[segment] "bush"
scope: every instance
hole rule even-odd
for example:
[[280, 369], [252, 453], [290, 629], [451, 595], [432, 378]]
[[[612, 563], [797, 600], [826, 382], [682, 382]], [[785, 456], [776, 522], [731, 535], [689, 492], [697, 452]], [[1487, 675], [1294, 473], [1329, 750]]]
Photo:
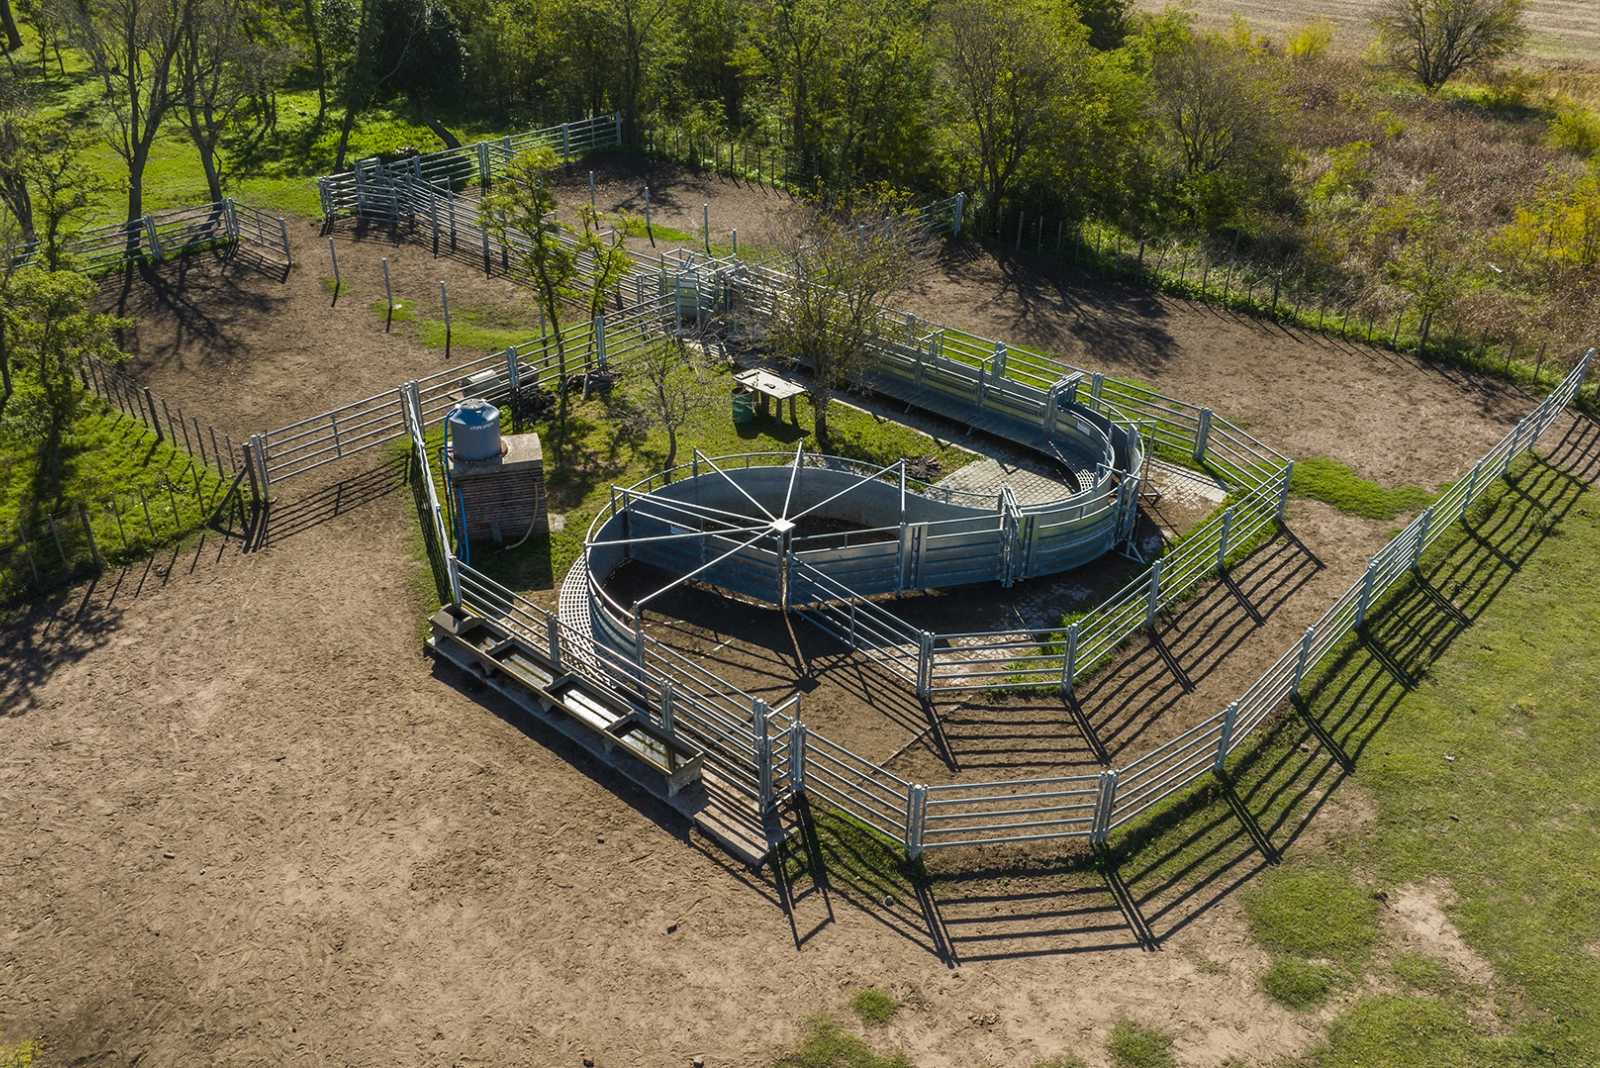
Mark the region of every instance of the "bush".
[[1560, 107], [1549, 124], [1545, 142], [1552, 148], [1570, 152], [1586, 158], [1600, 156], [1600, 114], [1578, 104], [1567, 104]]
[[1302, 27], [1289, 36], [1285, 45], [1285, 53], [1293, 60], [1304, 61], [1322, 58], [1327, 52], [1335, 34], [1335, 26], [1330, 20], [1318, 19]]

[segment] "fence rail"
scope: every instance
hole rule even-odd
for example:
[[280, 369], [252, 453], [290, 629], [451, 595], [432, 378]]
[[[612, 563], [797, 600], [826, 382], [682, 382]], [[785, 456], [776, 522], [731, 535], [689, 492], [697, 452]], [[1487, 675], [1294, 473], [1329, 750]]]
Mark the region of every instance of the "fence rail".
[[[89, 275], [104, 275], [130, 264], [162, 264], [204, 251], [246, 248], [268, 254], [286, 268], [293, 266], [286, 221], [228, 198], [218, 202], [170, 209], [123, 222], [85, 229], [65, 239], [61, 249]], [[15, 267], [33, 262], [42, 254], [37, 242], [12, 261]]]

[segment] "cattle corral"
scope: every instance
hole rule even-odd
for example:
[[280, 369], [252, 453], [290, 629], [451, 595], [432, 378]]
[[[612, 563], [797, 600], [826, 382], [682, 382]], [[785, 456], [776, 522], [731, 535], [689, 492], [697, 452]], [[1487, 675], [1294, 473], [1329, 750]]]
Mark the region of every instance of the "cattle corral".
[[[599, 1063], [755, 1062], [792, 1023], [788, 1002], [834, 998], [835, 976], [893, 986], [945, 1016], [949, 1026], [899, 1035], [924, 1063], [1008, 1063], [1069, 1044], [1151, 997], [1178, 1004], [1186, 1041], [1220, 1057], [1263, 1047], [1294, 1052], [1314, 1033], [1227, 969], [1199, 969], [1195, 960], [1258, 965], [1225, 894], [1202, 883], [1240, 878], [1258, 859], [1230, 856], [1197, 884], [1135, 888], [1131, 918], [1124, 891], [1043, 855], [930, 857], [928, 885], [837, 862], [833, 895], [798, 892], [772, 869], [750, 874], [554, 731], [416, 657], [415, 516], [396, 458], [377, 450], [282, 491], [257, 554], [203, 541], [146, 573], [114, 575], [73, 596], [68, 622], [43, 606], [10, 632], [31, 651], [29, 673], [4, 680], [13, 761], [38, 793], [14, 799], [12, 898], [37, 920], [6, 948], [16, 987], [62, 1050], [162, 1062], [200, 1051], [211, 1060], [558, 1063], [589, 1051]], [[1444, 484], [1507, 433], [1533, 402], [1493, 383], [1408, 359], [979, 253], [947, 255], [911, 310], [956, 327], [1044, 346], [1079, 365], [1137, 376], [1163, 393], [1207, 402], [1289, 456], [1334, 455], [1370, 478]], [[525, 299], [510, 282], [376, 227], [334, 231], [346, 286], [336, 301], [323, 281], [326, 238], [303, 220], [290, 226], [297, 270], [283, 283], [219, 266], [191, 270], [184, 289], [137, 310], [141, 375], [238, 439], [449, 368], [440, 351], [372, 312], [385, 256], [404, 298], [426, 302], [441, 277], [457, 302], [537, 336]], [[1255, 680], [1362, 571], [1393, 527], [1299, 499], [1281, 533], [1234, 565], [1231, 578], [1172, 608], [1155, 643], [1133, 648], [1080, 694], [1081, 724], [1055, 698], [973, 695], [942, 711], [940, 729], [969, 782], [1099, 768], [1178, 737]], [[814, 636], [812, 652], [843, 678], [827, 712], [912, 782], [951, 770], [930, 738], [916, 701], [839, 645]], [[744, 678], [756, 678], [785, 647], [770, 610], [721, 607], [714, 593], [691, 589], [657, 619], [684, 653], [735, 658]], [[668, 172], [659, 187], [710, 203], [713, 220], [759, 229], [759, 203], [783, 204], [784, 194]], [[981, 629], [946, 596], [904, 608], [921, 625]], [[1177, 953], [1076, 955], [1071, 949], [1136, 945], [1182, 931]], [[1317, 823], [1362, 818], [1359, 801], [1337, 795]], [[1017, 592], [1054, 608], [1050, 579]]]

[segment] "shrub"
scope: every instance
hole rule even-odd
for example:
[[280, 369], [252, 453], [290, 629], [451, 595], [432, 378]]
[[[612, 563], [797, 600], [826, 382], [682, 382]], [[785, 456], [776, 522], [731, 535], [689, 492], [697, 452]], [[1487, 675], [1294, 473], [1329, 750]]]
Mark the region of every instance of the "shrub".
[[1552, 148], [1570, 152], [1586, 158], [1600, 156], [1600, 114], [1575, 103], [1562, 105], [1549, 123], [1545, 142]]
[[1304, 61], [1322, 58], [1327, 52], [1335, 34], [1335, 26], [1330, 20], [1318, 19], [1302, 27], [1289, 36], [1285, 45], [1285, 51], [1289, 58], [1298, 61]]
[[774, 1062], [773, 1068], [911, 1068], [909, 1061], [900, 1054], [879, 1054], [860, 1039], [846, 1032], [837, 1024], [826, 1019], [815, 1019], [808, 1022], [805, 1035], [800, 1045]]

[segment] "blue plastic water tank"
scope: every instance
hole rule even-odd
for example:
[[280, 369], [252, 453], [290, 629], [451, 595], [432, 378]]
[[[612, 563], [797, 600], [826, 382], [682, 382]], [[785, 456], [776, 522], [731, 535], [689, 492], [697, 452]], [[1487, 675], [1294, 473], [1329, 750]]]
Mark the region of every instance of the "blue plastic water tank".
[[480, 461], [498, 458], [501, 453], [501, 441], [499, 425], [500, 412], [496, 406], [482, 399], [468, 399], [456, 406], [447, 417], [450, 442], [454, 458], [459, 461]]

